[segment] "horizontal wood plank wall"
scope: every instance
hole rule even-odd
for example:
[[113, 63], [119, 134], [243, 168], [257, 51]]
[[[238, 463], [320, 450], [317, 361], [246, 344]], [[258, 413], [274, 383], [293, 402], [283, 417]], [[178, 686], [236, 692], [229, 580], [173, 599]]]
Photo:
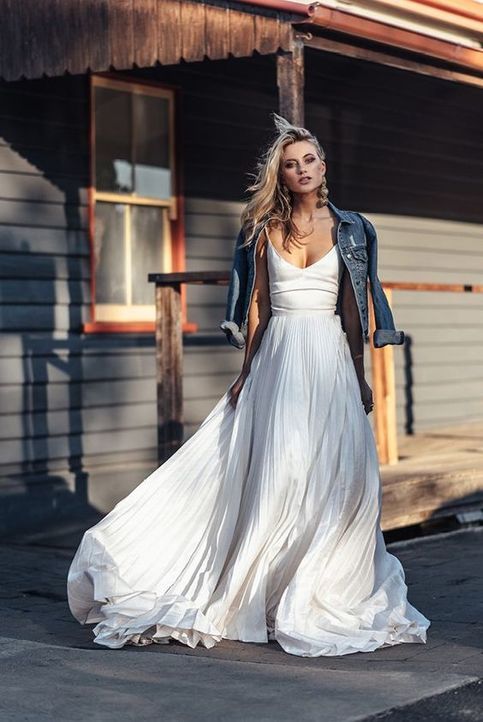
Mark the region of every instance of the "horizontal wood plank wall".
[[[79, 77], [5, 84], [0, 85], [0, 328], [0, 496], [8, 499], [13, 514], [17, 508], [12, 500], [36, 488], [36, 503], [42, 493], [52, 496], [52, 484], [73, 491], [75, 470], [127, 463], [154, 464], [156, 459], [156, 403], [154, 340], [147, 335], [80, 335], [80, 325], [88, 319], [90, 273], [87, 228], [88, 155], [87, 150], [87, 80]], [[182, 125], [179, 138], [183, 148], [186, 197], [187, 269], [228, 269], [238, 228], [242, 192], [248, 181], [244, 174], [251, 170], [256, 148], [268, 127], [276, 87], [273, 57], [196, 64], [128, 74], [173, 83], [182, 89]], [[184, 379], [186, 438], [194, 431], [239, 371], [243, 355], [228, 344], [218, 325], [224, 317], [226, 289], [209, 287], [189, 289], [189, 319], [199, 324], [199, 333], [186, 337]], [[134, 470], [132, 487], [141, 480]]]
[[[87, 235], [87, 85], [81, 77], [1, 85], [0, 134], [0, 320], [3, 333], [0, 349], [0, 489], [4, 496], [24, 493], [46, 475], [61, 485], [69, 469], [124, 463], [153, 463], [156, 458], [154, 340], [145, 336], [80, 336], [80, 322], [87, 319], [90, 274]], [[339, 207], [360, 210], [375, 222], [380, 236], [380, 279], [481, 282], [483, 263], [481, 180], [483, 140], [475, 90], [407, 77], [397, 71], [361, 63], [357, 65], [334, 56], [307, 54], [307, 125], [315, 131], [327, 152], [330, 197]], [[257, 153], [273, 131], [269, 113], [277, 108], [274, 58], [258, 57], [160, 68], [126, 75], [162, 80], [182, 88], [182, 120], [180, 129], [186, 194], [187, 269], [229, 269], [241, 205]], [[399, 430], [424, 428], [482, 417], [483, 384], [479, 360], [483, 349], [481, 296], [422, 294], [395, 291], [394, 306], [397, 323], [411, 338], [410, 350], [395, 347]], [[199, 332], [185, 339], [184, 378], [186, 437], [192, 434], [238, 373], [244, 354], [228, 344], [217, 325], [224, 318], [226, 289], [191, 287], [188, 293], [188, 319], [199, 323]], [[133, 485], [141, 481], [133, 472]]]
[[[356, 63], [339, 55], [308, 50], [306, 54], [306, 124], [315, 132], [326, 152], [329, 196], [337, 206], [362, 212], [375, 224], [379, 240], [378, 268], [380, 280], [455, 283], [482, 283], [483, 273], [483, 91], [362, 61]], [[398, 429], [401, 433], [483, 419], [483, 295], [393, 291], [393, 300], [396, 327], [405, 331], [409, 339], [404, 346], [393, 346], [396, 369]], [[368, 376], [371, 380], [369, 354], [367, 349]]]
[[[393, 308], [398, 327], [404, 330], [407, 336], [404, 347], [394, 347], [399, 432], [419, 431], [483, 419], [483, 294], [393, 290]], [[379, 275], [382, 280], [446, 283], [479, 284], [483, 276], [483, 224], [467, 223], [426, 218], [382, 215], [368, 212], [367, 215], [377, 228], [381, 246], [380, 252]]]

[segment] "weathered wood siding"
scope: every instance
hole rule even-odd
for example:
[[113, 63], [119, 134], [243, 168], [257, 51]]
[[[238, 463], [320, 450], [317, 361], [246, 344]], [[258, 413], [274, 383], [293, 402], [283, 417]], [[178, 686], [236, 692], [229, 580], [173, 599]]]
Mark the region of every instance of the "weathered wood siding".
[[59, 76], [65, 73], [78, 74], [115, 70], [175, 64], [182, 60], [189, 63], [203, 60], [205, 56], [212, 60], [233, 57], [249, 57], [255, 50], [262, 55], [275, 53], [278, 48], [289, 49], [291, 40], [290, 19], [299, 20], [304, 14], [295, 14], [223, 0], [193, 0], [98, 0], [94, 2], [71, 0], [49, 3], [45, 6], [36, 0], [24, 0], [20, 3], [2, 3], [2, 22], [0, 26], [0, 79], [12, 80]]

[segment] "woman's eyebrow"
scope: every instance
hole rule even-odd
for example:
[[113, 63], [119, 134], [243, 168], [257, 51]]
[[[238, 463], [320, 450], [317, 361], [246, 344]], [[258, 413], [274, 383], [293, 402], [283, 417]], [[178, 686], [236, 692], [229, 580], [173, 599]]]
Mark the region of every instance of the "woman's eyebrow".
[[[295, 160], [297, 159], [291, 158], [287, 158], [286, 160], [285, 158], [285, 162]], [[303, 156], [304, 158], [308, 155], [314, 155], [314, 153], [309, 152], [307, 153]]]

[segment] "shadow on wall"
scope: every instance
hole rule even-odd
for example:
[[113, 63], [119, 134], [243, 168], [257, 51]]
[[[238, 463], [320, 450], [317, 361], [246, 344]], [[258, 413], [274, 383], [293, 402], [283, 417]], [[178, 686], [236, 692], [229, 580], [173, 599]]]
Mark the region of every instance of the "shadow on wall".
[[403, 346], [404, 370], [404, 395], [405, 402], [404, 404], [405, 414], [404, 433], [414, 435], [414, 407], [413, 388], [414, 384], [413, 373], [413, 351], [412, 336], [406, 333], [405, 338], [405, 342]]
[[[89, 474], [85, 467], [86, 456], [97, 463], [105, 463], [104, 439], [119, 430], [120, 407], [130, 415], [135, 395], [132, 384], [124, 383], [123, 357], [144, 346], [154, 347], [154, 339], [148, 338], [82, 336], [80, 331], [84, 310], [89, 302], [86, 264], [88, 260], [87, 235], [82, 227], [80, 191], [69, 184], [63, 190], [65, 200], [60, 217], [57, 210], [50, 231], [61, 238], [66, 247], [53, 248], [54, 242], [49, 239], [47, 251], [35, 243], [39, 227], [31, 218], [25, 218], [25, 225], [0, 225], [3, 282], [0, 286], [0, 324], [3, 331], [0, 390], [1, 437], [0, 536], [31, 529], [73, 513], [95, 512], [88, 499]], [[140, 378], [139, 382], [150, 387], [150, 396], [154, 405], [156, 389], [154, 378]], [[119, 440], [113, 445], [108, 438], [105, 445], [112, 455], [124, 451]], [[86, 450], [86, 421], [88, 428], [88, 446]], [[47, 217], [54, 212], [49, 207]]]
[[[95, 336], [85, 337], [78, 332], [82, 310], [79, 300], [81, 281], [67, 271], [69, 329], [62, 338], [56, 338], [55, 314], [62, 303], [56, 297], [55, 264], [53, 259], [42, 258], [42, 291], [45, 303], [41, 309], [41, 324], [38, 331], [9, 333], [16, 355], [1, 358], [5, 374], [0, 389], [3, 416], [1, 444], [4, 450], [1, 473], [0, 536], [35, 528], [67, 515], [97, 512], [89, 500], [89, 473], [86, 468], [86, 456], [94, 464], [121, 462], [123, 449], [119, 449], [120, 457], [116, 458], [120, 441], [112, 442], [110, 434], [119, 434], [119, 419], [124, 412], [132, 415], [137, 381], [113, 378], [117, 371], [119, 359], [143, 346], [152, 348], [155, 342], [150, 338], [141, 339], [121, 336], [107, 339]], [[138, 382], [150, 387], [154, 405], [156, 389], [154, 377]], [[34, 281], [17, 281], [23, 292], [36, 287]], [[22, 244], [23, 259], [32, 251], [25, 240]], [[6, 303], [3, 288], [0, 292], [0, 303]], [[35, 329], [35, 317], [30, 325]]]
[[[86, 76], [0, 83], [4, 112], [0, 122], [0, 135], [11, 172], [4, 175], [5, 196], [13, 200], [0, 204], [0, 249], [1, 255], [0, 322], [6, 343], [0, 360], [3, 372], [0, 381], [0, 410], [3, 420], [0, 438], [0, 533], [27, 528], [76, 508], [89, 506], [89, 474], [85, 464], [121, 464], [126, 460], [145, 464], [156, 458], [156, 386], [154, 368], [154, 339], [149, 336], [135, 337], [123, 335], [98, 336], [81, 334], [80, 329], [90, 303], [89, 258], [86, 211], [86, 189], [88, 185], [88, 81]], [[225, 338], [217, 331], [217, 343], [226, 347]]]
[[[88, 509], [88, 475], [83, 467], [82, 378], [83, 357], [77, 336], [71, 336], [71, 331], [79, 329], [82, 310], [82, 282], [79, 272], [80, 259], [65, 251], [65, 282], [65, 298], [57, 299], [58, 256], [33, 252], [30, 240], [13, 236], [7, 226], [2, 228], [2, 252], [13, 251], [9, 257], [10, 264], [18, 266], [18, 272], [9, 271], [10, 280], [1, 286], [0, 299], [2, 311], [2, 328], [7, 329], [14, 344], [15, 357], [5, 359], [7, 374], [3, 381], [7, 411], [3, 436], [5, 446], [2, 501], [0, 516], [0, 534], [34, 527], [39, 523], [73, 510]], [[78, 194], [66, 193], [65, 214], [66, 235], [72, 226], [78, 234], [80, 226]], [[56, 314], [61, 306], [68, 310], [66, 339], [56, 339]], [[9, 308], [11, 315], [10, 319], [4, 315]], [[22, 332], [26, 326], [30, 332]], [[20, 349], [15, 343], [20, 340]]]

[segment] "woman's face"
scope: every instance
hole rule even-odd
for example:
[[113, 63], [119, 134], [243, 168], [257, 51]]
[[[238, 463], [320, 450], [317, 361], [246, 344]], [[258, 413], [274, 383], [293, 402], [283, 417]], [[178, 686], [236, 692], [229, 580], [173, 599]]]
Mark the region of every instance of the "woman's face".
[[290, 191], [297, 193], [305, 193], [312, 192], [320, 186], [326, 170], [325, 162], [321, 160], [317, 153], [315, 146], [310, 141], [302, 140], [293, 143], [285, 147], [282, 158], [281, 167], [281, 180], [288, 187]]

